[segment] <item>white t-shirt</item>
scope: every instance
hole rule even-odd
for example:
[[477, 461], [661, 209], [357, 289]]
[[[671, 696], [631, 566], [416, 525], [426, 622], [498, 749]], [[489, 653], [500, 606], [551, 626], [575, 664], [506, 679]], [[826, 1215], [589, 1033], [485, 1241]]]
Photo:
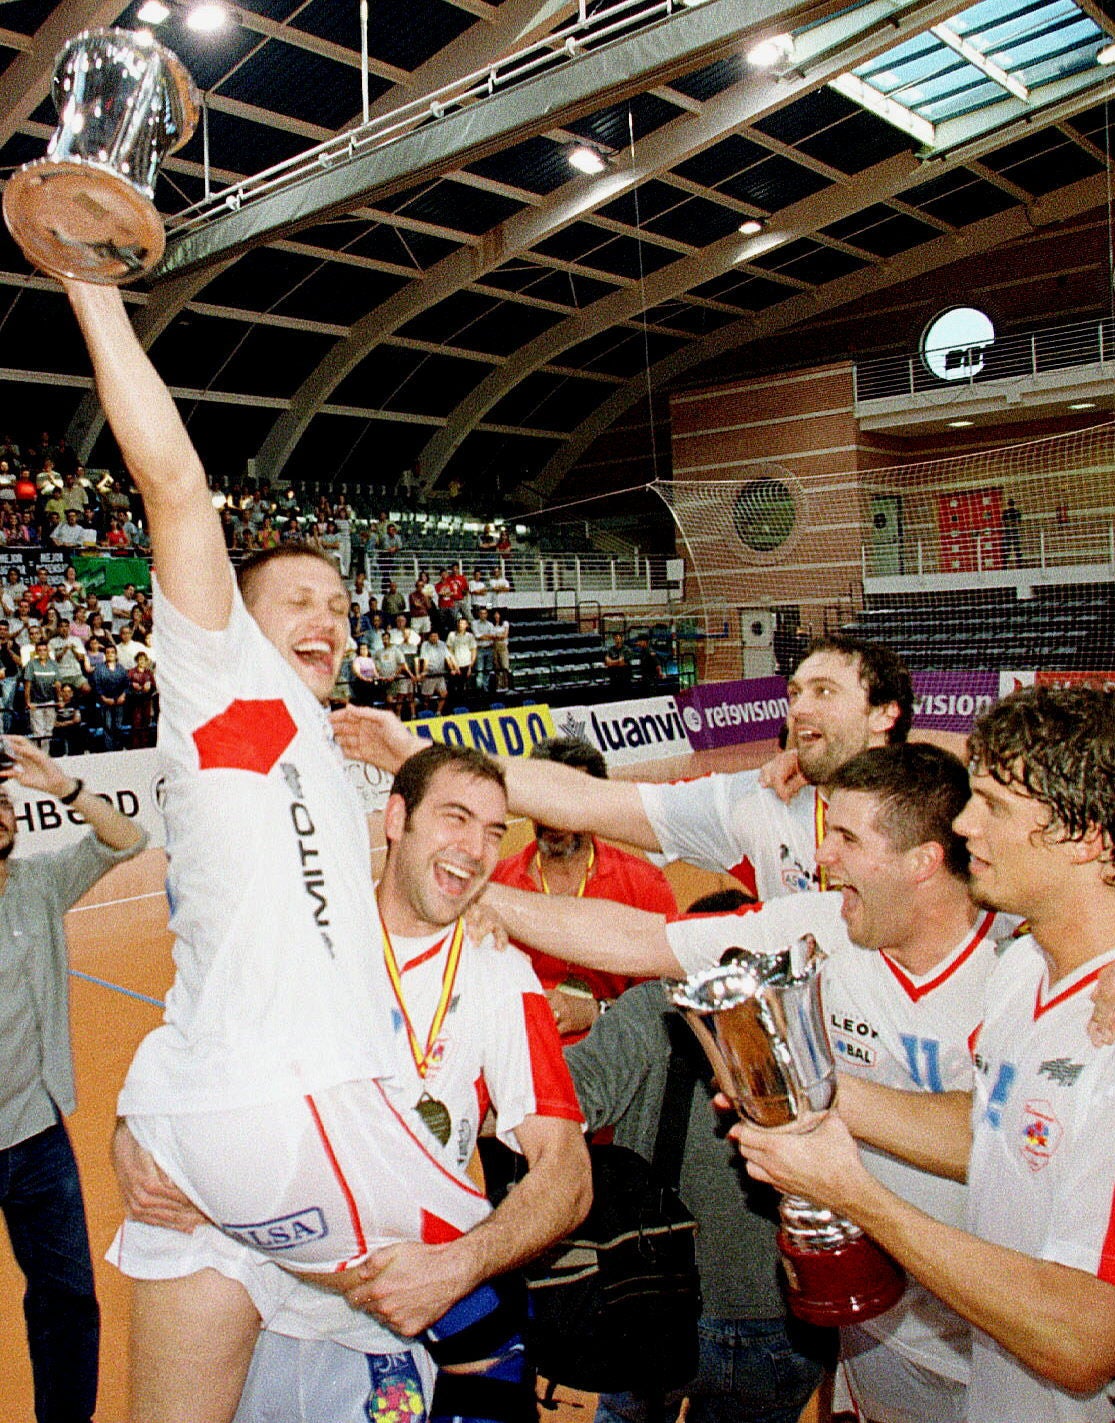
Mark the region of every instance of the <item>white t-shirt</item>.
[[806, 787], [785, 805], [772, 790], [759, 787], [757, 771], [743, 771], [670, 784], [638, 783], [643, 808], [660, 843], [665, 861], [685, 860], [701, 868], [737, 875], [745, 858], [753, 864], [759, 900], [765, 901], [816, 888], [815, 852], [824, 835], [824, 802], [816, 788]]
[[[1007, 947], [987, 985], [986, 1017], [974, 1045], [973, 1145], [969, 1168], [969, 1229], [983, 1239], [1115, 1282], [1115, 1047], [1094, 1048], [1085, 1029], [1093, 1010], [1089, 995], [1101, 968], [1115, 960], [1115, 951], [1094, 959], [1049, 988], [1048, 963], [1035, 941], [1029, 937]], [[1115, 1413], [1114, 1389], [1109, 1386], [1089, 1398], [1067, 1393], [1035, 1374], [978, 1329], [973, 1331], [973, 1371], [968, 1404], [969, 1423], [1109, 1423]]]
[[383, 1018], [369, 966], [378, 955], [366, 817], [346, 775], [323, 708], [249, 617], [236, 590], [229, 625], [217, 633], [189, 623], [157, 589], [161, 710], [159, 752], [163, 767], [168, 873], [176, 978], [168, 996], [164, 1023], [141, 1043], [120, 1096], [120, 1113], [179, 1113], [255, 1105], [385, 1073], [380, 1036], [369, 1027]]
[[[1012, 933], [1016, 920], [982, 911], [970, 932], [932, 971], [920, 976], [911, 975], [888, 955], [852, 944], [840, 914], [841, 895], [829, 892], [804, 898], [795, 896], [734, 915], [680, 918], [667, 927], [670, 944], [688, 974], [713, 966], [730, 946], [770, 953], [810, 932], [827, 956], [822, 973], [824, 1019], [839, 1070], [903, 1091], [972, 1090], [970, 1039], [982, 1019], [985, 985], [995, 962], [996, 942]], [[891, 1349], [925, 1369], [961, 1383], [968, 1379], [970, 1346], [969, 1325], [916, 1281], [909, 1280], [904, 1297], [891, 1310], [859, 1326]], [[889, 1189], [941, 1221], [963, 1228], [966, 1216], [966, 1187], [919, 1170], [871, 1147], [860, 1147], [865, 1166]]]

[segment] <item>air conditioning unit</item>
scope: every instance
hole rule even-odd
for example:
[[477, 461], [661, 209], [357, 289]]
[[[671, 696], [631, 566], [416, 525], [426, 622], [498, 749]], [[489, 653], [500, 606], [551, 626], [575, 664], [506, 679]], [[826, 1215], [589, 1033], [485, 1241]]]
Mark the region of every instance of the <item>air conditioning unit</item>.
[[772, 610], [765, 608], [739, 608], [742, 674], [745, 679], [772, 676], [776, 670], [774, 646], [775, 615]]
[[739, 616], [741, 644], [746, 649], [772, 648], [774, 642], [775, 616], [772, 610], [764, 608], [740, 608]]

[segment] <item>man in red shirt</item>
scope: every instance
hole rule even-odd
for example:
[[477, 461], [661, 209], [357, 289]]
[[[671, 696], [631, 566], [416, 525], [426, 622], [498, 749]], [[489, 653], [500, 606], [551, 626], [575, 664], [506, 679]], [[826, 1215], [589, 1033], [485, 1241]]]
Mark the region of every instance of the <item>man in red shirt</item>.
[[28, 587], [25, 595], [39, 617], [45, 617], [48, 608], [53, 597], [55, 589], [48, 581], [48, 572], [44, 568], [37, 571], [35, 581]]
[[[668, 916], [677, 915], [676, 899], [664, 874], [642, 857], [619, 849], [589, 834], [556, 830], [534, 822], [535, 838], [519, 853], [502, 859], [492, 876], [492, 882], [548, 894], [605, 899]], [[581, 1040], [608, 1005], [638, 980], [574, 965], [522, 945], [545, 989], [564, 1045]], [[598, 779], [608, 778], [604, 756], [589, 741], [572, 737], [555, 737], [533, 747], [532, 758], [551, 760], [577, 768]]]

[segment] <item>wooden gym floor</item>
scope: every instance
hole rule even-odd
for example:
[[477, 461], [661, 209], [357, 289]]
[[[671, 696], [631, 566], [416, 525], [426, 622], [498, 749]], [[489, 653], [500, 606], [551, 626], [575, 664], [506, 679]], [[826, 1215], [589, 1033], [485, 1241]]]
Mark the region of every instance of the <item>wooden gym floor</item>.
[[[79, 1106], [68, 1122], [82, 1176], [102, 1318], [101, 1377], [97, 1423], [125, 1423], [127, 1412], [127, 1329], [129, 1294], [128, 1282], [102, 1259], [123, 1213], [108, 1154], [117, 1094], [139, 1040], [161, 1020], [161, 1001], [172, 979], [171, 938], [166, 928], [167, 908], [162, 886], [165, 862], [161, 851], [151, 850], [107, 876], [66, 918], [71, 957], [71, 1014]], [[21, 1307], [23, 1282], [5, 1242], [0, 1262], [0, 1423], [25, 1423], [33, 1417], [32, 1394]], [[651, 763], [638, 769], [644, 777], [663, 780], [756, 764], [771, 750], [768, 744]], [[672, 866], [669, 872], [680, 906], [730, 880], [684, 866]], [[565, 1413], [567, 1423], [591, 1418], [591, 1399], [569, 1393]], [[507, 852], [520, 848], [530, 828], [521, 821], [508, 832]]]

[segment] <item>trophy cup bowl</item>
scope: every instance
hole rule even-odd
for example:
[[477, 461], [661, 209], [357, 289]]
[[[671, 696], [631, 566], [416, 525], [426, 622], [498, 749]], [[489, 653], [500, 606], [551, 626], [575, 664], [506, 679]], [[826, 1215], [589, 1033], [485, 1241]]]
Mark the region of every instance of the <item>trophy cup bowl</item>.
[[[682, 1010], [709, 1057], [719, 1085], [740, 1116], [764, 1128], [791, 1124], [807, 1113], [828, 1109], [836, 1094], [835, 1065], [823, 1023], [818, 976], [821, 960], [808, 957], [809, 940], [793, 947], [762, 955], [733, 950], [735, 961], [691, 977], [671, 991], [672, 1002]], [[786, 1195], [781, 1198], [779, 1244], [788, 1285], [788, 1302], [793, 1313], [809, 1323], [839, 1327], [872, 1318], [897, 1304], [905, 1287], [905, 1275], [893, 1260], [850, 1221], [804, 1198]]]
[[152, 200], [159, 162], [190, 139], [198, 119], [198, 93], [180, 60], [147, 32], [104, 28], [86, 31], [69, 41], [58, 56], [51, 91], [60, 120], [43, 158], [24, 165], [11, 177], [3, 194], [3, 215], [10, 231], [31, 263], [51, 275], [101, 284], [119, 284], [142, 276], [161, 260], [165, 244], [164, 226]]

